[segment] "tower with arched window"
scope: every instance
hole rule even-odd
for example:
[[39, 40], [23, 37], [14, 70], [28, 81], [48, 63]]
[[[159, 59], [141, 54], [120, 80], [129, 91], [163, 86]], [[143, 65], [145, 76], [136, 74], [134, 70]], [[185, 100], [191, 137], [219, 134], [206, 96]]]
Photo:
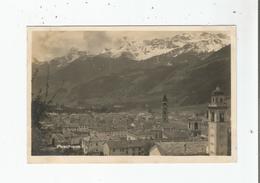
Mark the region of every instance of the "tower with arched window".
[[212, 92], [211, 99], [211, 101], [208, 106], [207, 116], [208, 118], [208, 139], [209, 155], [229, 155], [230, 147], [230, 141], [229, 143], [230, 137], [230, 120], [228, 114], [228, 108], [225, 96], [223, 91], [218, 87]]
[[162, 121], [163, 123], [167, 123], [168, 121], [168, 100], [166, 95], [164, 95], [162, 99]]

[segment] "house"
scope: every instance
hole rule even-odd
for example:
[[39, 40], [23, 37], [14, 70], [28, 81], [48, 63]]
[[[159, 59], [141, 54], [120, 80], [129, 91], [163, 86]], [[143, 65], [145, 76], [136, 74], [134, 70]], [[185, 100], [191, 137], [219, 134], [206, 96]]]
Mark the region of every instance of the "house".
[[104, 136], [111, 137], [126, 138], [127, 132], [126, 130], [118, 129], [106, 129], [108, 130], [101, 129], [97, 129], [92, 131], [91, 130], [90, 135], [97, 136]]
[[191, 136], [194, 136], [207, 135], [207, 133], [208, 125], [206, 120], [203, 120], [203, 118], [198, 116], [198, 114], [194, 115], [187, 120], [187, 124], [189, 132], [190, 132]]
[[120, 140], [122, 141], [110, 141], [105, 143], [103, 147], [104, 156], [105, 155], [111, 155], [109, 156], [118, 155], [124, 156], [133, 155], [131, 156], [140, 155], [147, 155], [149, 154], [149, 150], [152, 144], [151, 142], [142, 140], [129, 141], [125, 140]]
[[188, 130], [184, 129], [175, 129], [171, 132], [167, 131], [163, 131], [163, 139], [167, 139], [169, 141], [188, 141], [190, 138]]
[[49, 145], [55, 146], [59, 145], [67, 143], [66, 142], [66, 140], [63, 134], [59, 133], [55, 133], [51, 135], [49, 139]]
[[58, 148], [58, 147], [67, 146], [77, 146], [75, 147], [81, 146], [82, 141], [83, 137], [84, 136], [78, 135], [76, 135], [72, 133], [68, 133], [64, 134], [60, 133], [55, 133], [51, 135], [49, 139], [49, 145], [54, 146]]
[[89, 133], [89, 131], [90, 131], [88, 126], [83, 124], [71, 123], [67, 124], [65, 124], [67, 125], [63, 127], [62, 130], [63, 133], [70, 132], [76, 132], [74, 133], [78, 132], [82, 132]]
[[103, 146], [105, 142], [105, 141], [97, 137], [87, 137], [83, 139], [82, 142], [83, 153], [89, 155], [101, 155], [105, 154], [103, 152]]
[[186, 125], [181, 121], [176, 121], [178, 122], [170, 123], [161, 123], [160, 125], [164, 132], [169, 132], [169, 133], [173, 132], [177, 129], [185, 129], [186, 127]]
[[208, 155], [208, 152], [207, 141], [198, 141], [196, 142], [158, 142], [153, 145], [150, 150], [149, 153], [150, 156], [183, 156], [202, 155]]
[[137, 135], [133, 133], [128, 132], [126, 136], [126, 138], [128, 141], [133, 140], [138, 140], [138, 135]]
[[158, 129], [151, 129], [147, 130], [143, 130], [128, 132], [127, 135], [126, 139], [129, 140], [150, 140], [161, 139], [163, 138], [163, 134], [162, 130]]

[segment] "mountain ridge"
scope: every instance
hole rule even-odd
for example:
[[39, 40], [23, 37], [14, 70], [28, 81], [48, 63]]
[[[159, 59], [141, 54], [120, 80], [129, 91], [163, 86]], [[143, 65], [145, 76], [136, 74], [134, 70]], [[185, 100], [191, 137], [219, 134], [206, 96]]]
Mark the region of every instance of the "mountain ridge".
[[[131, 40], [126, 36], [119, 39], [115, 42], [114, 46], [105, 48], [100, 52], [94, 54], [89, 53], [88, 50], [80, 50], [77, 48], [73, 47], [68, 51], [67, 55], [65, 55], [51, 59], [47, 62], [56, 62], [57, 66], [62, 67], [75, 60], [80, 57], [91, 57], [100, 56], [108, 58], [118, 58], [122, 57], [138, 61], [143, 61], [153, 57], [165, 54], [171, 53], [172, 56], [175, 57], [181, 54], [189, 52], [193, 52], [196, 54], [203, 54], [207, 53], [214, 52], [230, 44], [229, 38], [225, 34], [219, 33], [208, 33], [205, 32], [201, 33], [180, 33], [171, 37], [158, 38], [139, 40]], [[39, 62], [34, 62], [41, 64], [40, 60]], [[38, 60], [35, 57], [34, 60]]]
[[[122, 105], [128, 107], [142, 106], [145, 104], [152, 106], [157, 106], [160, 102], [160, 97], [164, 94], [168, 94], [170, 105], [175, 106], [195, 105], [204, 103], [208, 101], [211, 91], [218, 85], [225, 91], [227, 95], [230, 95], [230, 45], [224, 47], [217, 51], [203, 54], [197, 54], [193, 52], [183, 53], [175, 57], [168, 53], [153, 57], [140, 62], [127, 57], [109, 58], [101, 56], [82, 56], [71, 62], [65, 66], [57, 68], [53, 65], [50, 66], [50, 94], [55, 91], [61, 80], [65, 80], [63, 88], [55, 100], [56, 103], [74, 106], [109, 105]], [[46, 70], [46, 63], [43, 70], [44, 65], [41, 65], [42, 75], [38, 76], [38, 83], [33, 85], [33, 91], [39, 90], [39, 88], [44, 87], [46, 76], [43, 71]], [[33, 69], [38, 68], [33, 65]]]

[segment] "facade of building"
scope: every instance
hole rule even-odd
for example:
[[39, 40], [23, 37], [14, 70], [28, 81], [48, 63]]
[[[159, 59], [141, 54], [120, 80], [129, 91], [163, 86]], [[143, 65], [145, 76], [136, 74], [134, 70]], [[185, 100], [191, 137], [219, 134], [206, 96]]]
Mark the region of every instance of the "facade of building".
[[187, 129], [175, 129], [175, 130], [171, 132], [163, 131], [163, 136], [162, 138], [167, 140], [168, 141], [189, 141], [190, 139], [190, 135]]
[[101, 155], [105, 154], [103, 152], [103, 146], [105, 142], [104, 140], [98, 138], [88, 137], [86, 138], [84, 138], [82, 142], [82, 146], [81, 144], [83, 151], [83, 153], [87, 155]]
[[136, 140], [134, 141], [125, 141], [121, 140], [123, 141], [109, 141], [104, 144], [103, 149], [104, 155], [108, 155], [110, 156], [117, 155], [126, 156], [149, 155], [149, 150], [151, 146], [151, 142], [149, 141]]
[[163, 131], [160, 129], [148, 129], [150, 130], [136, 131], [128, 132], [127, 137], [126, 139], [129, 140], [155, 140], [162, 139], [163, 137]]
[[208, 139], [209, 155], [229, 155], [230, 153], [230, 140], [231, 136], [230, 131], [230, 119], [228, 113], [228, 108], [224, 94], [224, 93], [218, 86], [212, 93], [210, 105], [209, 103], [208, 107], [208, 111], [207, 115], [208, 119]]
[[204, 136], [208, 134], [207, 132], [208, 128], [208, 123], [207, 121], [202, 119], [201, 119], [197, 114], [192, 117], [190, 117], [187, 121], [187, 126], [189, 131], [191, 135], [192, 136], [194, 137], [204, 135]]

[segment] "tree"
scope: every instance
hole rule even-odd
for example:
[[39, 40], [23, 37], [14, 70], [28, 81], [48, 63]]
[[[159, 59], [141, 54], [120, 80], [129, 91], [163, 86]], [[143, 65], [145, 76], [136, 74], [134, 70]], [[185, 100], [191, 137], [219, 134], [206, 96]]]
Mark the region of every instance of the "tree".
[[[63, 81], [61, 85], [51, 97], [49, 97], [49, 83], [50, 73], [49, 64], [47, 64], [47, 67], [46, 82], [44, 90], [44, 94], [42, 89], [40, 88], [36, 95], [34, 94], [36, 93], [32, 93], [31, 110], [31, 117], [32, 137], [32, 155], [37, 155], [41, 153], [40, 150], [41, 145], [43, 137], [43, 133], [42, 133], [40, 121], [47, 118], [48, 117], [47, 113], [50, 108], [50, 105], [61, 90], [63, 85]], [[37, 78], [37, 75], [39, 71], [37, 68], [32, 75], [32, 79], [31, 82], [32, 86], [34, 85]]]

